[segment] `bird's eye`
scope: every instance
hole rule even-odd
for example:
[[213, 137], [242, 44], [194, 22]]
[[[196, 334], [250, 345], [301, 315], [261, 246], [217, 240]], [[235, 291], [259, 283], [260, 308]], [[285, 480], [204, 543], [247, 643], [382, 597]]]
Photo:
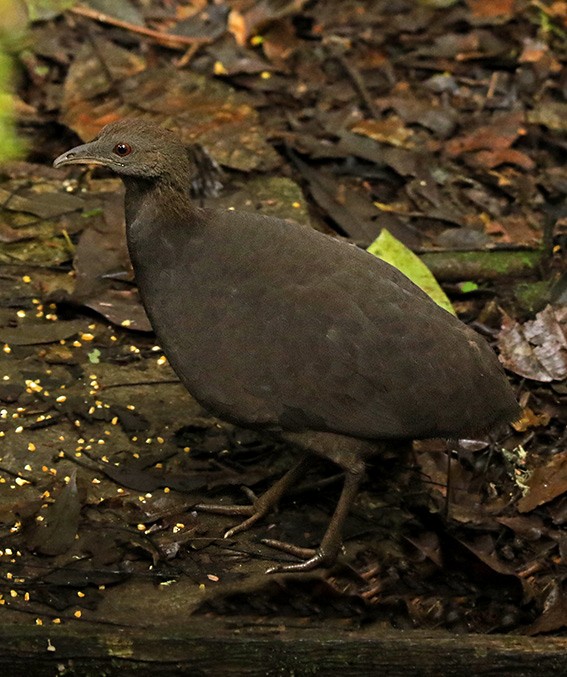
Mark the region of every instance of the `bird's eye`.
[[130, 145], [126, 143], [117, 143], [113, 149], [113, 152], [117, 155], [121, 157], [124, 157], [128, 155], [132, 152], [132, 149]]

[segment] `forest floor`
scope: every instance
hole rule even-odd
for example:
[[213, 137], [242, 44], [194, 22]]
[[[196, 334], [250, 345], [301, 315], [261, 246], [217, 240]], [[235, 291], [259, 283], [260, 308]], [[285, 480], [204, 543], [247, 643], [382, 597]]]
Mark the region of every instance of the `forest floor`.
[[[201, 614], [323, 626], [437, 629], [456, 632], [566, 635], [567, 627], [567, 275], [564, 268], [567, 243], [567, 11], [563, 2], [468, 0], [440, 8], [407, 0], [177, 3], [118, 1], [107, 15], [102, 2], [81, 3], [61, 14], [60, 3], [30, 3], [32, 19], [14, 12], [2, 43], [12, 52], [17, 74], [16, 112], [28, 160], [8, 163], [1, 169], [0, 278], [0, 593], [2, 623], [84, 623], [145, 628]], [[367, 248], [384, 228], [423, 258], [442, 284], [460, 317], [483, 333], [499, 353], [524, 411], [522, 421], [495, 434], [450, 445], [440, 440], [415, 443], [411, 457], [373, 461], [345, 530], [345, 548], [335, 568], [299, 575], [264, 575], [269, 564], [293, 559], [260, 543], [266, 536], [311, 546], [319, 542], [342, 487], [335, 468], [319, 461], [275, 513], [244, 534], [222, 539], [235, 519], [194, 511], [200, 502], [246, 502], [243, 485], [260, 493], [292, 464], [296, 450], [267, 437], [212, 419], [181, 386], [152, 334], [137, 293], [125, 245], [121, 181], [100, 170], [51, 168], [55, 156], [96, 134], [105, 123], [128, 116], [145, 116], [178, 131], [200, 160], [192, 188], [202, 202], [292, 218]]]

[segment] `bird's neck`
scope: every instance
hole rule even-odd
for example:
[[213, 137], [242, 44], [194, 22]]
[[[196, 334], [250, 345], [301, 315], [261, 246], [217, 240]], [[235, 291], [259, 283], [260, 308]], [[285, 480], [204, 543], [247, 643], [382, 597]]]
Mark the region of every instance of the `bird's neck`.
[[198, 212], [198, 208], [193, 204], [189, 196], [187, 187], [180, 185], [174, 181], [163, 179], [158, 180], [135, 177], [122, 177], [126, 188], [125, 205], [126, 224], [130, 227], [143, 212], [146, 221], [155, 218], [162, 224], [176, 220], [175, 215], [184, 215], [185, 219], [194, 212]]

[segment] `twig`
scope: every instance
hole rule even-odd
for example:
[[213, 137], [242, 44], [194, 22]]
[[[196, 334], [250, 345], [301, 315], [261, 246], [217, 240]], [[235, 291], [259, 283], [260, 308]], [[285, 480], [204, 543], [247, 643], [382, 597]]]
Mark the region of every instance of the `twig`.
[[493, 98], [496, 88], [498, 80], [499, 73], [495, 71], [492, 74], [490, 78], [489, 85], [485, 99], [485, 101]]
[[88, 25], [86, 32], [87, 38], [95, 56], [98, 60], [100, 66], [104, 72], [110, 87], [110, 91], [114, 92], [118, 97], [121, 103], [125, 103], [121, 91], [120, 87], [117, 86], [117, 82], [113, 76], [112, 72], [102, 55], [97, 43], [92, 25]]
[[327, 40], [327, 44], [330, 55], [338, 61], [349, 77], [371, 116], [375, 118], [379, 117], [380, 111], [378, 111], [370, 94], [367, 89], [362, 76], [358, 70], [349, 62], [344, 52], [344, 46], [340, 40], [336, 36], [332, 36]]
[[[448, 521], [450, 514], [450, 510], [452, 494], [452, 482], [451, 463], [453, 451], [458, 449], [458, 440], [451, 439], [447, 445], [447, 455], [446, 478], [446, 491], [444, 511], [444, 517], [445, 521]], [[457, 449], [452, 449], [454, 444]]]
[[191, 37], [166, 33], [151, 29], [118, 19], [109, 15], [81, 5], [77, 5], [67, 10], [73, 14], [118, 27], [131, 32], [150, 38], [167, 47], [184, 49], [188, 46], [208, 44], [211, 42], [210, 38], [200, 37]]
[[173, 384], [180, 384], [179, 379], [167, 379], [165, 380], [149, 380], [145, 381], [125, 382], [116, 383], [102, 386], [101, 390], [105, 390], [113, 388], [128, 387], [146, 386], [150, 385]]
[[344, 54], [338, 53], [334, 55], [335, 57], [343, 67], [353, 83], [369, 113], [376, 119], [380, 117], [380, 113], [374, 103], [370, 94], [367, 89], [363, 79], [359, 72], [349, 61]]
[[189, 47], [183, 55], [174, 61], [175, 68], [182, 68], [187, 66], [191, 61], [201, 45], [196, 43]]

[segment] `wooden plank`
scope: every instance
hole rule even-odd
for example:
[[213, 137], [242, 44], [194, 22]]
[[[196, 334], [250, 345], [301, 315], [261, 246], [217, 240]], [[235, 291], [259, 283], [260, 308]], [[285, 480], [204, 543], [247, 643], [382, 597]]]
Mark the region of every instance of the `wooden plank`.
[[215, 621], [193, 618], [181, 626], [143, 630], [86, 625], [82, 627], [13, 625], [0, 627], [0, 672], [3, 676], [52, 677], [63, 674], [84, 677], [119, 674], [123, 676], [156, 675], [246, 675], [252, 677], [292, 675], [339, 675], [343, 677], [367, 675], [445, 677], [469, 675], [528, 677], [532, 675], [567, 675], [567, 638], [537, 638], [503, 635], [451, 635], [440, 632], [404, 631], [346, 630], [338, 625], [330, 630], [295, 627], [246, 625], [242, 622]]

